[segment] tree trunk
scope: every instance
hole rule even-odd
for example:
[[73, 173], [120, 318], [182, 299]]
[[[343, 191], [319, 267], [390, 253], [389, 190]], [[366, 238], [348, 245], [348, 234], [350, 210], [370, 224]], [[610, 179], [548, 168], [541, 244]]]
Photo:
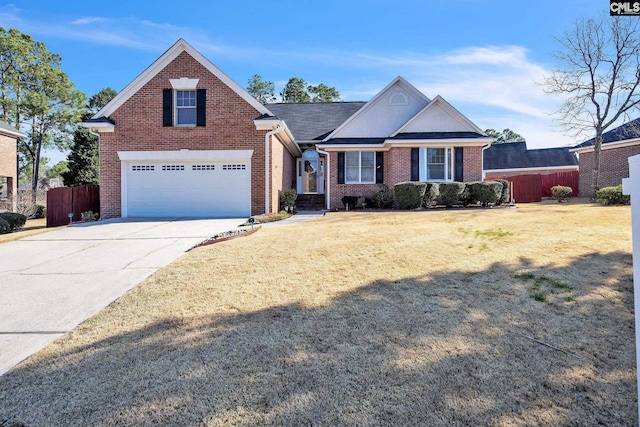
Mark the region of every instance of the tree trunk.
[[595, 201], [597, 198], [597, 192], [599, 188], [600, 159], [602, 140], [603, 139], [602, 134], [603, 132], [601, 127], [597, 125], [596, 130], [596, 134], [594, 148], [594, 163], [592, 173], [592, 199]]
[[37, 204], [37, 193], [39, 177], [39, 163], [41, 155], [42, 139], [42, 132], [38, 132], [35, 154], [33, 161], [33, 167], [32, 190], [32, 200], [34, 204]]

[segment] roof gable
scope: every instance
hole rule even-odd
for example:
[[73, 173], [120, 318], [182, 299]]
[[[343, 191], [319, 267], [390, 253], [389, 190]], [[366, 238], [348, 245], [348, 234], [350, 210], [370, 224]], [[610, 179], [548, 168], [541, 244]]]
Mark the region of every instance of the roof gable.
[[96, 119], [102, 117], [108, 117], [162, 70], [183, 52], [187, 53], [257, 110], [260, 114], [273, 115], [267, 108], [254, 98], [244, 89], [218, 68], [184, 40], [181, 38], [146, 69], [140, 74], [121, 91], [104, 107], [91, 118]]
[[419, 112], [412, 117], [401, 127], [394, 132], [393, 136], [404, 133], [443, 132], [471, 132], [485, 136], [487, 134], [452, 106], [439, 95], [427, 105]]
[[402, 77], [398, 76], [377, 94], [365, 105], [324, 139], [341, 138], [372, 138], [389, 137], [401, 126], [428, 104], [430, 100]]

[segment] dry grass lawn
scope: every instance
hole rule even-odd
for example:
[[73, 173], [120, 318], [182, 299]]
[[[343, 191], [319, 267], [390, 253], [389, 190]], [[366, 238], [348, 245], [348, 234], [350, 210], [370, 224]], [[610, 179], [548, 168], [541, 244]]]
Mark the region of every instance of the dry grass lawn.
[[266, 227], [253, 235], [195, 249], [159, 272], [99, 314], [0, 378], [0, 418], [33, 426], [68, 425], [161, 425], [418, 426], [637, 426], [630, 208], [575, 204], [522, 204], [517, 209], [332, 213], [315, 222], [283, 227]]
[[51, 231], [56, 229], [60, 227], [46, 228], [46, 218], [42, 218], [40, 219], [28, 219], [24, 227], [16, 232], [5, 234], [0, 234], [0, 244], [43, 233]]

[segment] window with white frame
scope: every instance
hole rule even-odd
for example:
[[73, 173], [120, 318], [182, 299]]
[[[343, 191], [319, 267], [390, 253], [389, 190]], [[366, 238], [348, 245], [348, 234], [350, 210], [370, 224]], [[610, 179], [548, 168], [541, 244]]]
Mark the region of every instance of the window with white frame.
[[176, 106], [175, 104], [176, 111], [175, 118], [176, 122], [176, 126], [196, 126], [196, 90], [176, 90], [175, 92]]
[[420, 181], [453, 181], [453, 171], [454, 167], [453, 160], [453, 148], [449, 147], [447, 148], [420, 148], [420, 168], [419, 172], [420, 176]]
[[375, 152], [345, 152], [345, 183], [375, 183]]

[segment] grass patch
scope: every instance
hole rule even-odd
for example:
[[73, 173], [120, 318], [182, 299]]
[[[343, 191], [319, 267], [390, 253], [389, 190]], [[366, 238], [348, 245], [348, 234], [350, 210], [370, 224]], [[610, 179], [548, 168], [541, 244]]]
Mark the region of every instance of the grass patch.
[[504, 230], [500, 228], [496, 229], [476, 230], [475, 235], [481, 237], [487, 237], [493, 240], [514, 235], [511, 231]]
[[[631, 251], [630, 208], [573, 203], [561, 204], [526, 204], [516, 209], [401, 212], [364, 212], [330, 213], [316, 221], [284, 227], [265, 227], [257, 234], [195, 249], [161, 270], [106, 309], [0, 378], [0, 418], [32, 425], [292, 425], [493, 425], [637, 425], [637, 410]], [[487, 234], [475, 234], [488, 224], [502, 225]], [[493, 249], [470, 253], [469, 245]], [[492, 246], [492, 235], [498, 235], [499, 245]], [[503, 230], [518, 230], [507, 238]]]

